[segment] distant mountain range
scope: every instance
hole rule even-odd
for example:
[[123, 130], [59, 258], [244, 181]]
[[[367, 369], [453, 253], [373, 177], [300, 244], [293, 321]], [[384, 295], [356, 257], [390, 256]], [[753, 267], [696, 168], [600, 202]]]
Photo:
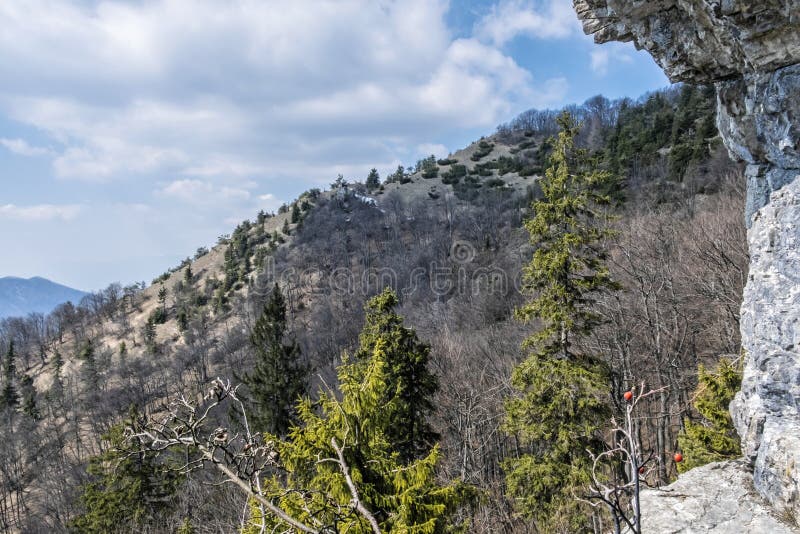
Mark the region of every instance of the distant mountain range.
[[48, 313], [60, 304], [70, 301], [76, 304], [84, 297], [86, 293], [51, 281], [40, 277], [35, 277], [28, 279], [13, 277], [0, 278], [0, 318], [23, 316], [33, 312]]

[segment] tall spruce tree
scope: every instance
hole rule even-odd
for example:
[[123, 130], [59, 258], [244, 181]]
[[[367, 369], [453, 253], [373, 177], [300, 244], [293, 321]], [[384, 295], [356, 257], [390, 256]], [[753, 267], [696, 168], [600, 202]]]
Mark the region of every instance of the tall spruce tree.
[[372, 168], [367, 176], [365, 184], [367, 189], [371, 191], [380, 187], [380, 176], [376, 168]]
[[110, 532], [141, 532], [141, 527], [147, 526], [154, 529], [159, 523], [158, 519], [170, 508], [172, 499], [180, 480], [164, 463], [164, 459], [151, 452], [147, 452], [132, 439], [128, 438], [129, 432], [133, 434], [142, 427], [144, 420], [136, 409], [132, 407], [126, 420], [114, 426], [102, 437], [107, 446], [105, 452], [91, 459], [88, 468], [90, 481], [83, 486], [79, 499], [84, 511], [70, 522], [69, 529], [77, 534], [104, 534]]
[[388, 366], [387, 372], [394, 388], [386, 392], [386, 408], [380, 422], [386, 435], [404, 462], [423, 457], [439, 437], [426, 420], [433, 409], [433, 396], [438, 389], [438, 380], [429, 370], [430, 346], [420, 341], [413, 329], [406, 328], [402, 318], [395, 311], [399, 301], [392, 289], [387, 289], [367, 303], [365, 324], [361, 334], [359, 347], [354, 356], [354, 369], [366, 374], [378, 343], [382, 344]]
[[[341, 400], [332, 392], [322, 392], [317, 403], [306, 400], [299, 405], [299, 423], [276, 448], [286, 477], [265, 480], [265, 494], [291, 517], [308, 524], [326, 525], [325, 531], [369, 534], [376, 532], [364, 514], [357, 512], [349, 482], [353, 482], [359, 494], [358, 503], [374, 517], [380, 531], [422, 534], [458, 532], [453, 515], [457, 508], [476, 496], [471, 488], [459, 482], [439, 484], [436, 475], [439, 453], [438, 445], [419, 446], [412, 449], [418, 458], [406, 461], [397, 451], [396, 432], [408, 424], [408, 387], [403, 383], [411, 377], [396, 370], [403, 367], [418, 368], [421, 359], [427, 360], [427, 350], [391, 311], [397, 301], [393, 293], [387, 292], [372, 301], [358, 356], [346, 359], [338, 370]], [[258, 507], [254, 505], [250, 526], [243, 531], [247, 534], [262, 532], [260, 525], [265, 524], [268, 532], [286, 529], [286, 525], [274, 516], [262, 516]], [[413, 443], [410, 436], [402, 439], [406, 443]], [[427, 416], [430, 411], [424, 410], [418, 416]], [[340, 453], [344, 463], [337, 461]], [[400, 362], [404, 356], [408, 364]]]
[[2, 409], [14, 410], [18, 407], [19, 401], [19, 396], [15, 386], [16, 374], [16, 368], [15, 361], [16, 357], [14, 349], [14, 342], [10, 341], [8, 350], [5, 355], [3, 363], [3, 383], [2, 396], [0, 399]]
[[77, 358], [83, 362], [81, 368], [81, 376], [85, 389], [94, 399], [94, 395], [98, 393], [100, 382], [100, 375], [95, 354], [95, 350], [92, 342], [88, 339], [84, 344]]
[[685, 460], [677, 465], [678, 471], [682, 473], [696, 467], [711, 463], [741, 456], [740, 438], [737, 434], [728, 407], [741, 386], [742, 378], [742, 371], [728, 359], [722, 359], [714, 371], [708, 371], [702, 364], [699, 369], [699, 385], [694, 397], [694, 406], [702, 417], [701, 421], [686, 421], [684, 429], [678, 437], [678, 442]]
[[21, 380], [21, 407], [22, 413], [26, 415], [33, 421], [39, 421], [41, 418], [41, 413], [38, 406], [37, 399], [37, 393], [33, 379], [30, 375], [24, 374]]
[[513, 371], [512, 384], [517, 394], [507, 400], [505, 429], [517, 436], [528, 452], [504, 462], [509, 492], [523, 514], [535, 519], [542, 532], [576, 532], [585, 529], [589, 518], [575, 497], [589, 481], [590, 461], [587, 449], [599, 452], [602, 446], [600, 428], [609, 418], [608, 396], [609, 386], [605, 367], [597, 356], [582, 351], [579, 342], [598, 322], [592, 310], [593, 297], [600, 291], [617, 288], [605, 267], [601, 241], [610, 233], [601, 226], [604, 218], [603, 206], [610, 202], [609, 193], [615, 189], [616, 179], [607, 172], [592, 169], [586, 152], [575, 147], [579, 126], [570, 115], [564, 114], [558, 120], [561, 130], [554, 144], [550, 165], [541, 183], [543, 198], [533, 203], [534, 216], [525, 223], [535, 250], [532, 260], [524, 269], [524, 290], [534, 298], [516, 312], [519, 319], [536, 324], [536, 332], [523, 344], [530, 356]]
[[281, 436], [288, 432], [293, 418], [294, 407], [298, 400], [306, 392], [309, 367], [300, 362], [300, 349], [296, 342], [286, 340], [287, 323], [285, 298], [276, 283], [269, 299], [255, 325], [251, 334], [251, 342], [256, 354], [253, 370], [245, 375], [244, 382], [248, 386], [253, 424], [258, 430]]
[[292, 207], [291, 216], [291, 223], [294, 224], [300, 223], [302, 215], [298, 202], [295, 202]]

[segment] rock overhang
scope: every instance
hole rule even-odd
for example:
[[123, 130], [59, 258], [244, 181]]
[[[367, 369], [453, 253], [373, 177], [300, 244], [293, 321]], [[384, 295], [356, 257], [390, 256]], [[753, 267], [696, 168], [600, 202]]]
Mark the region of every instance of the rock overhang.
[[744, 75], [777, 70], [800, 62], [800, 10], [795, 0], [575, 0], [573, 4], [587, 34], [592, 34], [598, 43], [613, 41], [633, 42], [637, 48], [648, 50], [672, 81], [703, 84], [740, 78]]

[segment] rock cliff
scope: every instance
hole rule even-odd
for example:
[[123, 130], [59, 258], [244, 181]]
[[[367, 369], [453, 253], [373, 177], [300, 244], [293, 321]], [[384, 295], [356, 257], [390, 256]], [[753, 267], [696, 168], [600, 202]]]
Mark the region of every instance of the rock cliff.
[[751, 268], [742, 306], [742, 340], [746, 358], [743, 388], [730, 408], [742, 440], [746, 460], [752, 465], [755, 488], [777, 509], [800, 519], [800, 178], [800, 0], [574, 0], [574, 5], [587, 33], [594, 35], [597, 42], [630, 41], [651, 53], [673, 82], [714, 83], [718, 93], [719, 128], [731, 154], [747, 163], [748, 197], [746, 216], [751, 257]]

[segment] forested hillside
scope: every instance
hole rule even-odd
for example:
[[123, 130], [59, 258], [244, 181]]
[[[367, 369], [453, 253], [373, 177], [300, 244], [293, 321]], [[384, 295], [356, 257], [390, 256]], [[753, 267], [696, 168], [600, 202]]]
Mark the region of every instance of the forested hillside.
[[[525, 225], [554, 194], [539, 183], [558, 158], [559, 112], [531, 110], [447, 159], [428, 158], [386, 176], [339, 177], [327, 191], [310, 190], [275, 214], [261, 213], [147, 285], [113, 286], [48, 315], [2, 320], [0, 330], [3, 439], [0, 443], [0, 530], [15, 532], [376, 532], [532, 532], [575, 531], [573, 518], [583, 518], [578, 531], [610, 531], [611, 523], [603, 508], [574, 515], [533, 482], [519, 479], [520, 463], [549, 453], [509, 407], [522, 396], [515, 368], [536, 350], [528, 341], [547, 324], [535, 312], [526, 323], [524, 308], [537, 294], [526, 267], [543, 244]], [[635, 439], [647, 462], [640, 473], [649, 485], [661, 485], [676, 476], [675, 456], [684, 425], [707, 421], [693, 406], [699, 367], [739, 358], [739, 305], [748, 265], [743, 212], [744, 186], [741, 169], [729, 160], [716, 134], [713, 90], [683, 86], [622, 102], [597, 97], [567, 110], [582, 123], [575, 142], [586, 150], [584, 167], [605, 173], [604, 206], [583, 237], [613, 282], [582, 302], [592, 323], [572, 342], [575, 353], [597, 355], [604, 420], [626, 416], [625, 391], [654, 391], [637, 405]]]

